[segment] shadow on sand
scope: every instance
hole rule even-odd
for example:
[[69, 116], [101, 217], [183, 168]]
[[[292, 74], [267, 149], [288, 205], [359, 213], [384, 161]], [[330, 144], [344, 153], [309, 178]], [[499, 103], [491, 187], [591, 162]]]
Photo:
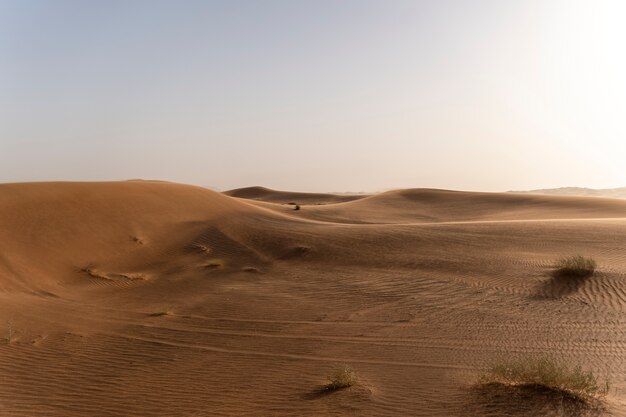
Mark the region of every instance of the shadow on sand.
[[327, 385], [321, 385], [315, 389], [303, 395], [303, 399], [310, 400], [314, 400], [345, 390], [350, 387], [332, 388]]
[[538, 290], [534, 298], [547, 299], [559, 299], [578, 292], [585, 284], [591, 276], [581, 276], [562, 274], [554, 272], [550, 274], [550, 278], [541, 285]]
[[604, 409], [599, 401], [594, 400], [584, 401], [559, 391], [552, 390], [542, 386], [534, 385], [512, 386], [499, 383], [488, 383], [474, 386], [470, 390], [470, 400], [463, 411], [463, 415], [488, 416], [532, 417], [541, 416], [580, 417], [593, 417], [602, 415]]

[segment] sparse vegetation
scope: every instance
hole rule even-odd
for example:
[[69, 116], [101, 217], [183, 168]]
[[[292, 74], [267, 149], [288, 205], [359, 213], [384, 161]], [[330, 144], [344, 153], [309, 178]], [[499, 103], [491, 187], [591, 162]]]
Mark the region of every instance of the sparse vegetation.
[[594, 274], [597, 267], [597, 264], [595, 260], [591, 258], [586, 258], [581, 255], [574, 255], [576, 256], [564, 257], [558, 260], [557, 260], [553, 274], [557, 276], [588, 277]]
[[92, 278], [94, 278], [110, 280], [110, 278], [96, 271], [95, 266], [92, 264], [88, 264], [88, 265], [82, 268], [81, 267], [81, 272], [85, 273]]
[[117, 274], [112, 275], [117, 278], [126, 280], [131, 281], [145, 280], [146, 278], [145, 274], [139, 273], [121, 273]]
[[211, 250], [208, 246], [200, 244], [194, 244], [193, 243], [192, 248], [199, 252], [207, 253], [211, 251]]
[[606, 395], [609, 389], [609, 382], [600, 383], [598, 379], [592, 372], [582, 370], [581, 366], [570, 367], [563, 363], [551, 358], [544, 358], [534, 359], [530, 358], [522, 360], [499, 363], [490, 368], [481, 379], [481, 383], [486, 384], [498, 383], [511, 386], [527, 388], [534, 388], [540, 391], [548, 391], [560, 396], [586, 403], [590, 402]]
[[349, 387], [355, 385], [358, 381], [358, 377], [356, 371], [348, 365], [343, 365], [333, 370], [327, 377], [328, 383], [325, 387], [327, 391], [328, 390], [337, 390]]

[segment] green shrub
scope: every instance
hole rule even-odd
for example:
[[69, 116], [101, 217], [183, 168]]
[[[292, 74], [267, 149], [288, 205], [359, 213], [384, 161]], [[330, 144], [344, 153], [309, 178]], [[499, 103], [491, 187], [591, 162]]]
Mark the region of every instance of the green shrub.
[[576, 256], [564, 257], [557, 261], [555, 266], [554, 275], [561, 276], [587, 277], [593, 275], [596, 269], [597, 265], [596, 261], [591, 258], [586, 258], [580, 255], [574, 255]]

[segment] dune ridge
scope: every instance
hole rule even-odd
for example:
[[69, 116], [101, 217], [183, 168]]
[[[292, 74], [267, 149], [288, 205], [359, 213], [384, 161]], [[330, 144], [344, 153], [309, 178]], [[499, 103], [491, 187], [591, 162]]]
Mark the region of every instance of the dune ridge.
[[298, 192], [280, 191], [258, 186], [240, 188], [226, 191], [225, 190], [224, 194], [234, 197], [264, 201], [268, 202], [285, 204], [289, 203], [302, 204], [325, 204], [343, 202], [357, 200], [367, 196], [367, 194], [343, 194], [321, 193], [312, 193]]
[[[336, 204], [307, 207], [299, 214], [302, 218], [349, 223], [392, 223], [474, 221], [559, 219], [622, 218], [626, 216], [626, 202], [618, 199], [559, 196], [525, 195], [506, 193], [490, 193], [470, 192], [430, 189], [405, 189], [390, 191]], [[262, 201], [272, 202], [275, 200], [269, 192]], [[258, 205], [284, 211], [288, 209], [256, 203]]]
[[618, 198], [625, 199], [626, 197], [626, 187], [602, 189], [598, 189], [579, 187], [560, 187], [562, 188], [546, 189], [539, 189], [527, 191], [510, 191], [511, 193], [534, 194], [561, 195], [589, 197]]

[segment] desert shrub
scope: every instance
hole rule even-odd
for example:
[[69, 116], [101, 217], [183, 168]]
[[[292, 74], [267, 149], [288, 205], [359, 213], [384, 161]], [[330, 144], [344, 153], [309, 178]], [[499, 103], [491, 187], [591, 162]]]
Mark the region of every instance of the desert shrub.
[[211, 250], [208, 246], [201, 244], [192, 244], [191, 247], [195, 250], [199, 252], [207, 253], [211, 251]]
[[597, 266], [597, 264], [595, 260], [591, 258], [586, 258], [580, 255], [573, 255], [575, 256], [565, 257], [558, 259], [555, 266], [554, 275], [560, 276], [564, 276], [587, 277], [593, 275]]
[[327, 390], [336, 390], [349, 387], [354, 385], [358, 382], [358, 378], [357, 374], [355, 370], [349, 366], [344, 365], [335, 369], [327, 376], [328, 384], [325, 386]]
[[609, 388], [609, 382], [601, 383], [592, 372], [583, 370], [580, 366], [571, 367], [552, 358], [527, 359], [498, 363], [489, 369], [482, 379], [482, 383], [497, 383], [521, 387], [535, 388], [546, 390], [578, 400], [586, 402], [607, 395]]

